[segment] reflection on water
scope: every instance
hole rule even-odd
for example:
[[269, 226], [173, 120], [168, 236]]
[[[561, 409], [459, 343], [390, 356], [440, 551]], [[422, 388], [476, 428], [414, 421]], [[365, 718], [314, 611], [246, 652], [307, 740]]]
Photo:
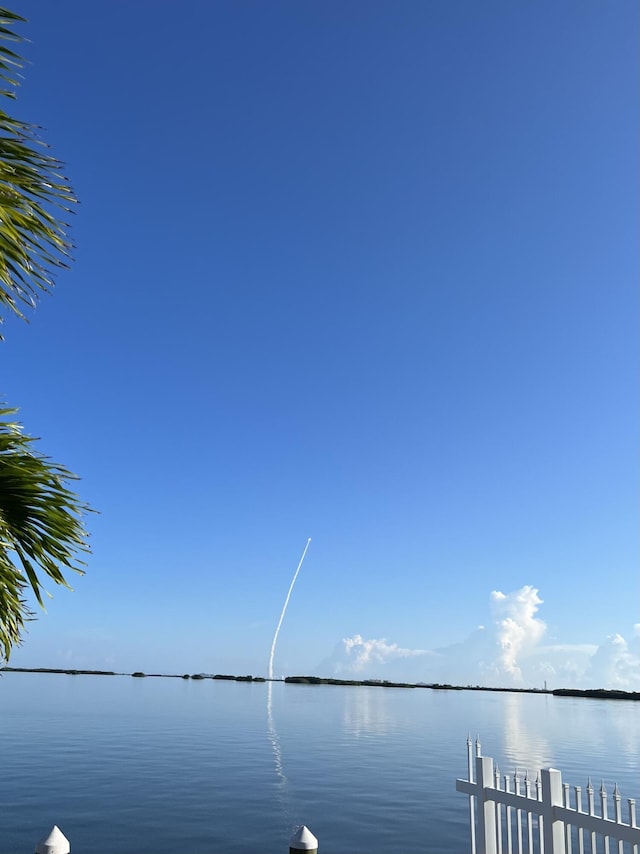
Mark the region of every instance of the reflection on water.
[[345, 690], [344, 695], [343, 726], [345, 733], [355, 738], [387, 735], [392, 725], [392, 712], [389, 706], [388, 693], [389, 689], [373, 687], [361, 687]]
[[267, 681], [267, 701], [266, 705], [267, 715], [267, 731], [272, 750], [276, 778], [275, 789], [276, 800], [283, 819], [287, 825], [291, 825], [290, 812], [290, 801], [287, 791], [288, 780], [283, 768], [282, 749], [273, 714], [273, 681]]
[[[538, 769], [549, 764], [551, 752], [545, 728], [533, 727], [525, 719], [524, 708], [526, 701], [531, 699], [529, 695], [506, 693], [504, 697], [504, 738], [503, 749], [505, 755], [515, 767], [533, 772], [534, 776]], [[513, 770], [505, 768], [506, 774]], [[545, 715], [548, 710], [544, 708]], [[546, 694], [543, 699], [548, 699]]]
[[281, 788], [287, 783], [287, 778], [283, 771], [282, 758], [282, 753], [280, 741], [276, 728], [273, 713], [272, 698], [273, 684], [270, 680], [267, 684], [267, 722], [268, 736], [271, 743], [273, 754], [278, 787]]

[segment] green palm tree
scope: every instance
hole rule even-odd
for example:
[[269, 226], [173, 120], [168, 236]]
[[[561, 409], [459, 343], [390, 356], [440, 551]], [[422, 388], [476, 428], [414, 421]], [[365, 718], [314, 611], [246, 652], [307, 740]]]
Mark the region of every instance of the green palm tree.
[[[24, 595], [30, 588], [39, 604], [43, 605], [42, 575], [68, 587], [63, 571], [83, 572], [79, 556], [88, 551], [87, 536], [81, 519], [88, 509], [67, 485], [76, 478], [66, 468], [52, 461], [34, 449], [34, 439], [24, 435], [19, 424], [11, 419], [17, 410], [0, 406], [0, 655], [8, 660], [12, 647], [21, 641], [26, 621], [34, 616]], [[72, 248], [66, 234], [65, 218], [76, 200], [68, 181], [61, 173], [61, 164], [49, 154], [34, 125], [15, 119], [0, 108], [0, 324], [7, 310], [26, 320], [23, 309], [35, 306], [40, 294], [52, 290], [55, 269], [67, 266]], [[23, 59], [11, 48], [22, 39], [14, 30], [15, 24], [25, 20], [0, 7], [0, 95], [14, 100]]]

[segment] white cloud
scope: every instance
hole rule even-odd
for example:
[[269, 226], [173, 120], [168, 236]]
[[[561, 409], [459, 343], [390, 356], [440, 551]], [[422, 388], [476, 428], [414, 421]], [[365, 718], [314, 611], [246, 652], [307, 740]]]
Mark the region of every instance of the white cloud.
[[346, 678], [377, 678], [402, 681], [481, 685], [489, 687], [564, 687], [637, 689], [640, 679], [640, 623], [634, 626], [631, 633], [635, 636], [630, 644], [618, 633], [599, 644], [542, 644], [547, 626], [537, 614], [543, 602], [536, 587], [526, 585], [509, 593], [494, 590], [489, 597], [491, 620], [481, 625], [462, 642], [435, 650], [409, 649], [383, 638], [365, 639], [360, 633], [343, 639], [332, 655], [317, 668], [318, 675]]
[[395, 659], [402, 659], [424, 655], [425, 650], [400, 648], [396, 643], [389, 644], [385, 638], [379, 639], [364, 640], [361, 635], [355, 635], [342, 640], [345, 656], [352, 661], [352, 669], [357, 672], [365, 670], [370, 664], [382, 664]]
[[[364, 639], [359, 633], [352, 636], [344, 639], [337, 646], [332, 656], [324, 662], [319, 669], [329, 668], [330, 675], [348, 678], [352, 676], [360, 676], [364, 678], [404, 678], [389, 672], [389, 664], [401, 662], [425, 656], [434, 655], [425, 650], [403, 648], [395, 643], [389, 643], [385, 638], [377, 639]], [[392, 667], [391, 671], [399, 669]]]
[[601, 687], [626, 689], [632, 686], [636, 688], [640, 683], [640, 656], [631, 652], [625, 639], [619, 633], [607, 638], [604, 643], [600, 645], [590, 660], [589, 667], [585, 675], [591, 687]]
[[497, 591], [491, 592], [491, 601], [496, 639], [499, 651], [495, 666], [499, 674], [501, 670], [510, 681], [522, 682], [522, 673], [517, 661], [523, 654], [530, 652], [541, 640], [546, 630], [546, 624], [535, 616], [542, 601], [539, 597], [537, 589], [526, 584], [521, 589], [508, 594]]

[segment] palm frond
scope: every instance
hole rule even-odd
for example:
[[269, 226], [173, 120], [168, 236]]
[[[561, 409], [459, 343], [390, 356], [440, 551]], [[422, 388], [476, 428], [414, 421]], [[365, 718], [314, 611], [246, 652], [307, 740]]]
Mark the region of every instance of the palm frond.
[[0, 645], [4, 658], [8, 659], [12, 647], [20, 642], [25, 623], [33, 616], [23, 594], [30, 588], [39, 604], [43, 607], [43, 575], [56, 583], [69, 587], [64, 574], [67, 570], [82, 574], [85, 563], [77, 557], [89, 551], [87, 534], [82, 519], [89, 510], [68, 486], [77, 478], [64, 467], [37, 452], [34, 447], [35, 438], [24, 435], [20, 424], [11, 418], [17, 410], [0, 406]]
[[[48, 153], [48, 146], [40, 139], [38, 126], [13, 118], [0, 108], [0, 324], [4, 321], [3, 308], [25, 319], [24, 307], [33, 308], [41, 293], [49, 292], [53, 286], [55, 270], [67, 266], [73, 246], [67, 236], [67, 223], [61, 218], [67, 215], [77, 201], [69, 182], [62, 172], [62, 164]], [[24, 40], [14, 31], [14, 25], [25, 20], [6, 9], [0, 8], [0, 95], [14, 99], [19, 82], [19, 72], [25, 61], [6, 43], [18, 43]]]

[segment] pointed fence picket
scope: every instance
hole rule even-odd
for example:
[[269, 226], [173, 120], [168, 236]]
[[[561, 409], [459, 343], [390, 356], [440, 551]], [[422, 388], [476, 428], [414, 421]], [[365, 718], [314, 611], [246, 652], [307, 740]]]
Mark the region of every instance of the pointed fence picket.
[[457, 779], [456, 790], [468, 795], [472, 854], [640, 854], [640, 829], [636, 822], [636, 805], [634, 799], [627, 799], [628, 822], [623, 821], [622, 797], [616, 783], [613, 792], [613, 816], [609, 816], [608, 795], [603, 783], [599, 789], [600, 811], [596, 813], [595, 792], [590, 779], [586, 787], [587, 809], [583, 809], [582, 787], [563, 783], [561, 772], [553, 768], [541, 769], [533, 782], [527, 773], [523, 778], [516, 769], [514, 776], [502, 775], [491, 757], [482, 756], [479, 739], [474, 744], [470, 737], [467, 742], [468, 780]]

